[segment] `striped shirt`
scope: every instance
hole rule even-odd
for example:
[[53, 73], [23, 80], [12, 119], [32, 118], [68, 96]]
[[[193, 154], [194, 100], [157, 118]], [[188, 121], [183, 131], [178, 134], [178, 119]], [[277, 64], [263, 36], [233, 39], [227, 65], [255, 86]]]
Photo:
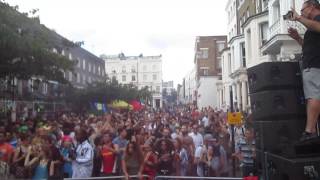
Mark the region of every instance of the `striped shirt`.
[[255, 150], [255, 143], [254, 139], [251, 143], [248, 143], [245, 139], [241, 139], [239, 142], [237, 147], [239, 148], [238, 151], [239, 152], [240, 152], [243, 157], [241, 164], [245, 166], [253, 166], [254, 162], [254, 159], [253, 154]]

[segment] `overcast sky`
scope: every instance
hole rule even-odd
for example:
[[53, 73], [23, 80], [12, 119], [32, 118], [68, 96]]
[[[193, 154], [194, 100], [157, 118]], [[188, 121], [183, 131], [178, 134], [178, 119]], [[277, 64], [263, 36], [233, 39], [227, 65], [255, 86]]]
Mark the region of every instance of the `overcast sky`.
[[182, 79], [193, 67], [195, 36], [219, 35], [223, 35], [227, 34], [227, 17], [225, 11], [227, 0], [5, 0], [11, 5], [18, 5], [20, 11], [25, 12], [35, 8], [39, 8], [39, 14], [41, 22], [49, 28], [54, 30], [68, 39], [75, 41], [85, 41], [84, 48], [98, 56], [102, 54], [113, 55], [122, 52], [129, 56], [142, 54], [147, 55], [157, 55], [162, 54], [163, 66], [163, 81], [174, 80], [175, 87]]

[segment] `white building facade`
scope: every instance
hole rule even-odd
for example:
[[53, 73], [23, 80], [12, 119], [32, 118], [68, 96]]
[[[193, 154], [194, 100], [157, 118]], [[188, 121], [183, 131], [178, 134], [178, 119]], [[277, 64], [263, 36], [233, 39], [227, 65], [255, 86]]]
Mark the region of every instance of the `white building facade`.
[[[229, 110], [231, 101], [230, 98], [232, 97], [233, 106], [234, 110], [241, 110], [245, 111], [249, 108], [248, 91], [248, 80], [246, 70], [247, 63], [245, 47], [245, 38], [243, 34], [243, 30], [240, 26], [240, 20], [238, 16], [239, 4], [236, 0], [228, 0], [225, 10], [227, 11], [228, 15], [228, 47], [230, 48], [224, 50], [222, 54], [222, 81], [217, 83], [218, 90], [219, 104], [219, 108], [226, 110]], [[251, 13], [247, 13], [243, 20]], [[245, 1], [241, 1], [240, 5]]]
[[291, 10], [291, 6], [295, 8], [297, 12], [300, 12], [304, 0], [269, 0], [268, 5], [269, 12], [268, 19], [268, 37], [266, 43], [262, 46], [261, 51], [266, 54], [270, 55], [271, 61], [285, 61], [289, 60], [293, 54], [297, 54], [301, 53], [301, 46], [299, 46], [297, 42], [288, 36], [287, 28], [291, 27], [296, 28], [300, 34], [304, 34], [305, 28], [300, 24], [296, 22], [287, 21], [283, 19], [283, 15], [287, 14], [287, 12]]
[[[234, 105], [234, 109], [246, 111], [250, 110], [250, 97], [248, 89], [248, 80], [246, 70], [249, 68], [264, 62], [271, 61], [288, 61], [295, 54], [301, 53], [301, 47], [292, 39], [288, 35], [287, 28], [292, 27], [297, 28], [300, 34], [305, 33], [305, 28], [300, 24], [283, 20], [283, 16], [289, 11], [291, 7], [295, 7], [296, 11], [299, 12], [304, 0], [255, 0], [255, 12], [249, 12], [241, 18], [237, 17], [240, 13], [238, 12], [233, 12], [236, 6], [237, 11], [241, 10], [241, 5], [245, 4], [247, 0], [242, 0], [238, 6], [236, 0], [229, 0], [227, 4], [226, 9], [229, 15], [228, 20], [228, 49], [223, 50], [222, 61], [222, 81], [218, 83], [219, 103], [220, 108], [228, 109], [230, 105], [230, 91], [232, 91]], [[238, 34], [233, 33], [236, 26], [240, 25]]]
[[106, 73], [109, 78], [115, 78], [119, 83], [124, 84], [132, 84], [136, 86], [140, 89], [147, 87], [152, 93], [152, 102], [149, 103], [155, 108], [162, 108], [162, 55], [156, 56], [125, 56], [121, 53], [120, 55], [114, 56], [104, 56]]
[[231, 74], [231, 57], [230, 48], [227, 48], [222, 51], [222, 57], [221, 55], [222, 60], [221, 64], [222, 68], [222, 79], [221, 81], [217, 83], [217, 89], [219, 98], [218, 105], [219, 108], [225, 110], [223, 111], [227, 111], [230, 107], [230, 93], [232, 82], [232, 80], [229, 75]]
[[199, 109], [209, 107], [215, 108], [218, 107], [218, 93], [217, 82], [219, 81], [219, 77], [217, 76], [203, 76], [205, 77], [200, 77], [198, 81], [198, 86], [196, 95], [197, 101], [197, 105]]
[[185, 104], [195, 104], [197, 100], [197, 88], [196, 71], [194, 67], [184, 78], [183, 81], [182, 90], [184, 95], [183, 102]]

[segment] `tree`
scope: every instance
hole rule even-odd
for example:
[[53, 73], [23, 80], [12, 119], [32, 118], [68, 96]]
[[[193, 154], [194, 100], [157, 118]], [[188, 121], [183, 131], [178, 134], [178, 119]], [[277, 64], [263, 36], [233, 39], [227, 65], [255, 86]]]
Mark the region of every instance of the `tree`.
[[176, 90], [174, 89], [172, 89], [171, 94], [168, 101], [172, 103], [176, 103], [177, 101], [178, 94]]
[[78, 89], [71, 87], [68, 88], [66, 95], [66, 101], [72, 105], [74, 110], [83, 111], [90, 109], [90, 103], [98, 102], [102, 103], [106, 103], [108, 104], [115, 100], [123, 100], [129, 102], [132, 100], [137, 100], [150, 101], [152, 94], [147, 87], [140, 89], [140, 90], [135, 86], [131, 84], [125, 85], [119, 84], [114, 78], [110, 81], [97, 82], [90, 84], [86, 89]]
[[[53, 52], [53, 49], [60, 50], [77, 45], [69, 41], [69, 44], [64, 43], [66, 40], [44, 26], [40, 24], [38, 17], [30, 18], [26, 14], [22, 14], [17, 11], [18, 7], [10, 7], [9, 4], [0, 2], [0, 78], [11, 78], [15, 77], [21, 79], [28, 79], [31, 77], [38, 77], [44, 80], [54, 80], [63, 83], [67, 82], [64, 77], [64, 72], [68, 70], [73, 70], [73, 67], [76, 62], [71, 61], [63, 56]], [[34, 15], [35, 11], [32, 12]]]
[[167, 97], [168, 93], [167, 94], [167, 89], [165, 88], [164, 87], [162, 91], [162, 95], [165, 99]]

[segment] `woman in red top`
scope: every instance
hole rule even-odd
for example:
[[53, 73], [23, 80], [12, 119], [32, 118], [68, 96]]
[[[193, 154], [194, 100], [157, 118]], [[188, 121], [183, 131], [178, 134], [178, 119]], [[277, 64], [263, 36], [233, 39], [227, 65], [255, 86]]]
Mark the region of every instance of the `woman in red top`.
[[103, 135], [103, 146], [101, 151], [103, 172], [102, 172], [101, 176], [113, 176], [115, 171], [115, 167], [116, 153], [114, 146], [112, 143], [112, 138], [110, 133], [107, 133]]
[[150, 141], [148, 141], [144, 144], [143, 149], [144, 147], [144, 159], [141, 165], [139, 172], [139, 179], [142, 180], [144, 179], [143, 176], [143, 175], [147, 175], [149, 177], [145, 178], [145, 179], [149, 180], [153, 180], [156, 175], [156, 166], [158, 162], [157, 156], [155, 154], [152, 150], [152, 146]]

